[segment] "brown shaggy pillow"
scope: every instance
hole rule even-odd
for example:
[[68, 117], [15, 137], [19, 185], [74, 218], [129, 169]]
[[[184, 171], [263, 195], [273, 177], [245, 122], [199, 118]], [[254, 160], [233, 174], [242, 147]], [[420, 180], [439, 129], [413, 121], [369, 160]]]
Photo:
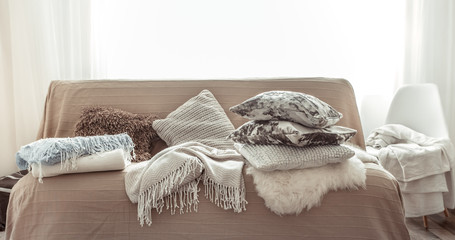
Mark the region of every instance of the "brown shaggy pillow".
[[154, 155], [154, 147], [160, 139], [152, 127], [153, 121], [157, 119], [157, 116], [150, 114], [136, 114], [121, 110], [109, 107], [93, 106], [82, 108], [82, 113], [79, 121], [76, 125], [75, 134], [77, 136], [89, 136], [109, 134], [127, 133], [132, 139], [135, 145], [136, 158], [132, 162], [138, 162], [148, 160]]

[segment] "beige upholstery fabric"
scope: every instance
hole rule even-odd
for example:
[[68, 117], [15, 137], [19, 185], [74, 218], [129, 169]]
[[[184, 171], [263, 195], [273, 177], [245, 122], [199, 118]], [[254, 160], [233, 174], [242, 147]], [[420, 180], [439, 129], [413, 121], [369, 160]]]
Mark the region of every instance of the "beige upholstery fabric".
[[[246, 213], [237, 213], [223, 210], [201, 196], [198, 212], [170, 215], [168, 211], [161, 214], [152, 213], [154, 221], [152, 227], [140, 227], [137, 218], [137, 205], [131, 203], [124, 190], [124, 171], [62, 175], [46, 179], [45, 184], [40, 184], [31, 175], [27, 175], [18, 182], [11, 192], [7, 223], [6, 239], [145, 239], [315, 239], [410, 239], [405, 225], [401, 197], [396, 180], [378, 165], [369, 163], [367, 167], [366, 189], [355, 191], [344, 191], [330, 192], [323, 198], [322, 205], [296, 216], [276, 216], [265, 207], [264, 200], [257, 195], [251, 176], [245, 176], [246, 194], [248, 203]], [[134, 113], [155, 113], [162, 118], [204, 89], [212, 91], [236, 128], [247, 120], [228, 112], [228, 108], [264, 91], [277, 90], [298, 91], [314, 95], [332, 106], [344, 115], [337, 124], [355, 129], [359, 132], [350, 140], [364, 148], [363, 135], [352, 86], [344, 79], [313, 79], [238, 80], [204, 81], [56, 81], [51, 84], [46, 101], [45, 112], [38, 137], [71, 136], [82, 107], [95, 104], [116, 107]]]
[[37, 138], [72, 136], [77, 121], [82, 107], [95, 104], [103, 106], [110, 106], [134, 113], [155, 113], [161, 118], [165, 118], [169, 113], [176, 109], [186, 101], [204, 89], [212, 92], [236, 128], [248, 120], [229, 111], [229, 107], [236, 105], [251, 97], [263, 92], [271, 90], [284, 90], [301, 92], [313, 95], [329, 104], [343, 114], [343, 118], [335, 125], [350, 127], [358, 131], [351, 141], [365, 149], [362, 130], [354, 93], [352, 87], [347, 80], [340, 79], [311, 78], [307, 79], [280, 79], [258, 80], [202, 80], [180, 81], [74, 81], [53, 81], [46, 99], [45, 113]]

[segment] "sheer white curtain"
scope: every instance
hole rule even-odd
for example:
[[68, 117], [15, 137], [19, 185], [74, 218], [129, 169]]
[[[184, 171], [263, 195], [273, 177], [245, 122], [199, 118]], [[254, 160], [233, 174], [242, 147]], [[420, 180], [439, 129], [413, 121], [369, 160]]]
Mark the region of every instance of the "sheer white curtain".
[[19, 147], [30, 142], [35, 139], [43, 111], [43, 107], [48, 87], [50, 81], [56, 79], [86, 79], [91, 77], [90, 63], [90, 4], [89, 0], [79, 1], [59, 1], [44, 0], [40, 1], [20, 0], [0, 0], [0, 54], [1, 106], [2, 118], [0, 118], [1, 133], [0, 138], [0, 176], [16, 171], [14, 156]]
[[403, 54], [405, 10], [405, 0], [366, 1], [362, 0], [247, 0], [235, 0], [223, 1], [201, 0], [184, 1], [103, 0], [94, 2], [92, 11], [93, 35], [96, 42], [94, 52], [96, 56], [94, 68], [100, 73], [99, 78], [210, 78], [287, 77], [339, 77], [348, 79], [353, 85], [359, 101], [363, 103], [361, 115], [366, 133], [383, 124], [388, 103], [397, 86], [401, 71]]
[[438, 85], [441, 97], [444, 112], [452, 141], [455, 141], [455, 14], [455, 2], [451, 0], [408, 0], [406, 7], [407, 16], [406, 25], [406, 39], [405, 58], [403, 76], [403, 84], [422, 83], [434, 83]]
[[404, 1], [324, 0], [247, 0], [236, 0], [222, 1], [200, 0], [187, 1], [183, 0], [161, 1], [129, 0], [102, 0], [93, 2], [92, 15], [95, 63], [99, 78], [223, 78], [311, 76], [342, 77], [349, 79], [356, 87], [363, 90], [358, 94], [366, 94], [392, 91], [396, 80], [398, 67], [401, 62], [402, 44], [404, 36]]
[[142, 0], [99, 0], [95, 1], [45, 0], [40, 1], [24, 0], [1, 0], [0, 12], [2, 86], [2, 112], [8, 112], [7, 117], [1, 120], [2, 136], [0, 154], [1, 173], [15, 170], [6, 166], [14, 166], [12, 157], [19, 147], [34, 140], [40, 119], [45, 96], [49, 82], [54, 79], [194, 79], [280, 77], [339, 77], [348, 79], [353, 85], [359, 99], [371, 95], [391, 95], [394, 91], [403, 52], [404, 24], [404, 0], [317, 0], [191, 0], [146, 1]]

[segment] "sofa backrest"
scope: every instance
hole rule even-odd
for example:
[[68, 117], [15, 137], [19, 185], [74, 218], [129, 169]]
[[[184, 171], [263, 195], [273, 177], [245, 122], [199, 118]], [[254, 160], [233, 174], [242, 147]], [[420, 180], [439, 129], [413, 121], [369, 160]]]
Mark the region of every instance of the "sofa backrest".
[[343, 114], [343, 118], [339, 121], [337, 125], [349, 127], [359, 131], [351, 141], [363, 148], [365, 147], [361, 124], [353, 88], [347, 80], [341, 79], [315, 78], [295, 78], [293, 79], [259, 79], [237, 80], [156, 80], [137, 81], [121, 80], [97, 80], [75, 81], [53, 81], [50, 85], [45, 104], [44, 114], [38, 134], [38, 139], [52, 137], [69, 137], [74, 136], [74, 128], [79, 119], [82, 108], [90, 105], [109, 106], [134, 113], [154, 113], [163, 118], [169, 113], [204, 89], [210, 90], [220, 103], [236, 128], [247, 120], [230, 112], [229, 108], [259, 93], [272, 90], [285, 90], [302, 92], [313, 95], [328, 103]]

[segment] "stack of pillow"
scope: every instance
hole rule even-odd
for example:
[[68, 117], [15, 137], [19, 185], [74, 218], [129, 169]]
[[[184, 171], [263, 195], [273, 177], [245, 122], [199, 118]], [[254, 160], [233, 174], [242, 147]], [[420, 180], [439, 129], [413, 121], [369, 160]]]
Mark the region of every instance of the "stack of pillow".
[[235, 142], [235, 147], [245, 158], [248, 164], [256, 169], [265, 171], [299, 169], [318, 167], [333, 163], [339, 163], [352, 157], [355, 153], [350, 148], [340, 145], [356, 135], [356, 130], [340, 126], [334, 126], [343, 116], [328, 104], [313, 96], [298, 92], [284, 91], [270, 91], [259, 94], [229, 109], [231, 111], [250, 120], [231, 133], [228, 137]]

